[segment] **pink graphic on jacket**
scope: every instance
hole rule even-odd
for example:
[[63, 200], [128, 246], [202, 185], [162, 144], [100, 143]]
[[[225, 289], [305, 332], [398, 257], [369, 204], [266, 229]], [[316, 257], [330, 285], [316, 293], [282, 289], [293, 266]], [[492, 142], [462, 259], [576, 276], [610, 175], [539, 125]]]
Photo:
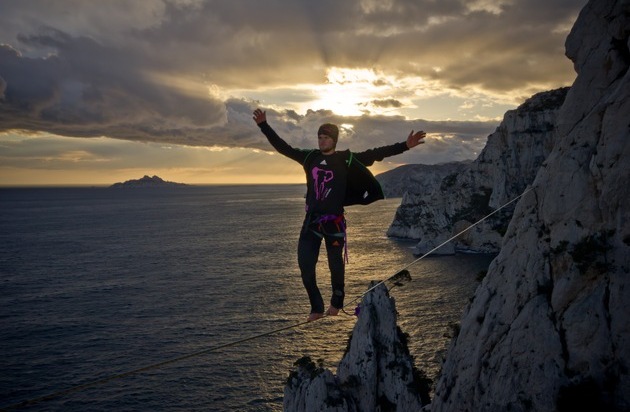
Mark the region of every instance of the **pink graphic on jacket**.
[[314, 185], [316, 200], [321, 200], [326, 198], [329, 193], [330, 189], [326, 192], [326, 183], [331, 181], [334, 177], [334, 173], [331, 171], [314, 167], [312, 170], [312, 176], [314, 180]]

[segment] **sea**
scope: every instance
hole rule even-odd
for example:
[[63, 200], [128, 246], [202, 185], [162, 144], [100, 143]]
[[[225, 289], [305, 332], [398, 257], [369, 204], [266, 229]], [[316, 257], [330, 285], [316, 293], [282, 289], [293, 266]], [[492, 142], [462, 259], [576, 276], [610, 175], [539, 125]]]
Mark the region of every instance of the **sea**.
[[[346, 313], [304, 324], [310, 308], [299, 274], [296, 255], [297, 239], [304, 215], [304, 185], [217, 185], [173, 188], [115, 189], [104, 187], [0, 188], [0, 409], [36, 411], [281, 411], [285, 383], [297, 360], [306, 355], [335, 372], [355, 323], [354, 308], [372, 280], [385, 280], [408, 265], [412, 280], [400, 285], [387, 284], [396, 302], [399, 327], [409, 335], [409, 347], [418, 368], [435, 381], [446, 350], [462, 313], [494, 256], [465, 254], [419, 258], [413, 254], [414, 243], [385, 236], [401, 200], [396, 198], [346, 209], [349, 260], [346, 270]], [[331, 297], [325, 250], [321, 250], [317, 281], [327, 302]]]

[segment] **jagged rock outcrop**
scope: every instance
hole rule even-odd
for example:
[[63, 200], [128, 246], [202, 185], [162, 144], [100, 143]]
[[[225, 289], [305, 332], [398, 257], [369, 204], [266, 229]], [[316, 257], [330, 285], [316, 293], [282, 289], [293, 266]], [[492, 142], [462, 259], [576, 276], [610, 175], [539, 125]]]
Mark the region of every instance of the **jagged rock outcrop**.
[[404, 165], [377, 175], [376, 177], [382, 187], [384, 193], [387, 198], [402, 197], [408, 192], [416, 194], [429, 193], [436, 189], [445, 177], [451, 175], [461, 173], [469, 166], [472, 161], [463, 161], [459, 162], [452, 162], [433, 165], [415, 164]]
[[429, 380], [415, 368], [407, 346], [406, 336], [396, 324], [396, 311], [394, 301], [388, 294], [386, 287], [382, 283], [363, 297], [360, 314], [349, 341], [347, 350], [338, 367], [336, 377], [332, 372], [314, 364], [308, 357], [296, 361], [297, 370], [291, 373], [284, 391], [284, 410], [294, 412], [327, 411], [331, 412], [352, 411], [418, 411], [429, 402]]
[[[425, 183], [421, 190], [412, 188], [404, 195], [393, 222], [387, 232], [388, 236], [418, 240], [415, 250], [416, 255], [423, 254], [435, 248], [488, 214], [518, 196], [533, 180], [539, 168], [553, 147], [555, 123], [558, 111], [567, 93], [567, 87], [555, 90], [536, 94], [516, 109], [507, 112], [497, 130], [489, 136], [487, 144], [476, 160], [453, 171], [430, 186]], [[457, 238], [436, 250], [434, 254], [451, 254], [458, 250], [491, 253], [498, 252], [504, 234], [514, 209], [513, 205], [502, 210]]]
[[433, 412], [452, 411], [630, 411], [630, 224], [628, 205], [630, 198], [630, 3], [625, 0], [591, 0], [581, 12], [566, 42], [566, 54], [573, 61], [578, 75], [557, 117], [557, 143], [533, 182], [533, 190], [523, 197], [516, 208], [501, 249], [461, 320], [460, 332], [449, 348], [431, 407]]

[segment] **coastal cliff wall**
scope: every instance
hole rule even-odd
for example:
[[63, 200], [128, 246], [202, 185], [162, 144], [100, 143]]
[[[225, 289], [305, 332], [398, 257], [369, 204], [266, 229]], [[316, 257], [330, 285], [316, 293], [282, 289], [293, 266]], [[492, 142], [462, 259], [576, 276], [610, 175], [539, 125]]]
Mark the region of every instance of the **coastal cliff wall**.
[[520, 200], [503, 241], [502, 247], [461, 320], [460, 332], [449, 348], [431, 407], [432, 412], [469, 410], [484, 411], [508, 410], [521, 411], [630, 411], [630, 217], [628, 211], [630, 180], [630, 3], [626, 0], [591, 0], [581, 12], [566, 42], [566, 54], [573, 62], [578, 75], [557, 115], [555, 145], [534, 179], [531, 191]]
[[[418, 255], [426, 253], [520, 194], [533, 181], [537, 171], [551, 151], [555, 138], [555, 125], [557, 115], [567, 93], [568, 87], [536, 94], [516, 109], [507, 112], [495, 132], [490, 135], [486, 145], [476, 160], [472, 162], [422, 167], [423, 176], [422, 185], [410, 183], [387, 233], [390, 237], [413, 239], [418, 241], [414, 253]], [[457, 250], [487, 253], [497, 253], [514, 209], [511, 205], [476, 227], [436, 250], [435, 254], [453, 254]], [[396, 191], [389, 188], [392, 178], [384, 174], [378, 176], [386, 191]], [[403, 174], [413, 177], [409, 170]], [[399, 173], [397, 168], [389, 174]]]

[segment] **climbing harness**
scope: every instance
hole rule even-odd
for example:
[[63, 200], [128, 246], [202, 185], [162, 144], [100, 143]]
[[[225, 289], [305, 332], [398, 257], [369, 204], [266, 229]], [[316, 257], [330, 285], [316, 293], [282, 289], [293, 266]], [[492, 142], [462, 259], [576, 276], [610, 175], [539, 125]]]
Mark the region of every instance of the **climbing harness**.
[[[344, 241], [344, 262], [347, 264], [349, 260], [348, 257], [348, 246], [347, 239], [346, 222], [345, 218], [343, 214], [339, 215], [329, 214], [327, 215], [322, 215], [315, 219], [314, 223], [318, 224], [317, 225], [317, 230], [312, 230], [315, 234], [321, 237], [324, 235], [329, 235], [334, 236], [343, 237]], [[326, 223], [331, 223], [331, 222], [335, 224], [336, 232], [330, 234], [326, 229]]]
[[[86, 389], [150, 370], [155, 369], [171, 364], [233, 346], [249, 341], [272, 335], [287, 330], [299, 327], [316, 321], [304, 321], [289, 325], [277, 329], [230, 342], [218, 345], [195, 352], [125, 372], [113, 375], [75, 386], [39, 397], [26, 400], [2, 407], [0, 407], [0, 411], [6, 411], [26, 407]], [[522, 197], [534, 188], [531, 186], [518, 196], [503, 205], [473, 224], [458, 233], [413, 261], [386, 279], [375, 283], [366, 291], [349, 303], [353, 303], [360, 299], [380, 285], [386, 282], [393, 282], [394, 286], [400, 286], [402, 282], [412, 280], [408, 269], [441, 247], [482, 222]], [[354, 315], [359, 316], [361, 308], [357, 306], [354, 311]], [[344, 222], [344, 235], [345, 233], [345, 220]], [[325, 315], [322, 319], [331, 315]]]

